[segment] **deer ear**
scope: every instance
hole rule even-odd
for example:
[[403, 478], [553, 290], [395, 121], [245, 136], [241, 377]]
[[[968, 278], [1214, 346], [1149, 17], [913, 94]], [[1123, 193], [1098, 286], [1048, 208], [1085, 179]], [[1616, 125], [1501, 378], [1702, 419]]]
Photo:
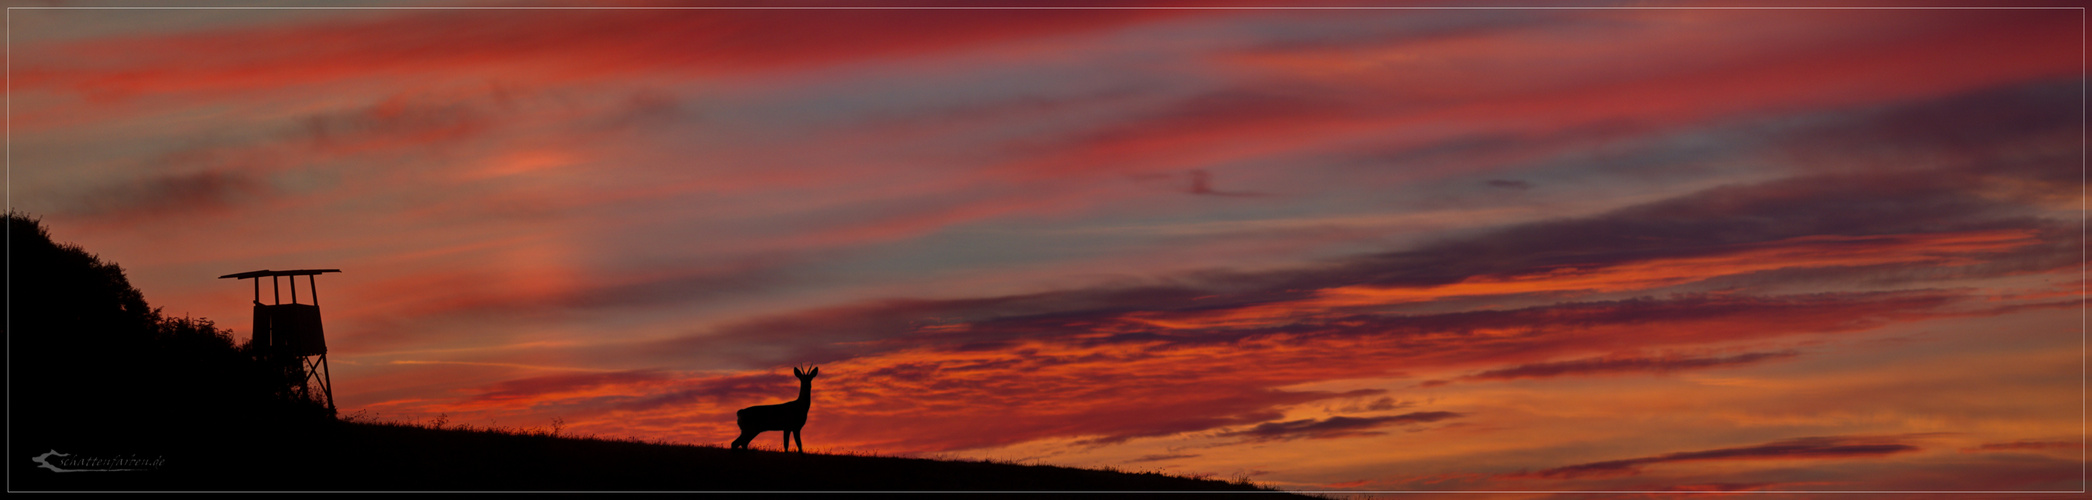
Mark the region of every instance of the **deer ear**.
[[814, 366], [808, 374], [809, 377], [817, 376], [819, 372], [819, 368]]
[[802, 371], [798, 368], [794, 366], [793, 371], [796, 377], [797, 376], [803, 377], [804, 375]]

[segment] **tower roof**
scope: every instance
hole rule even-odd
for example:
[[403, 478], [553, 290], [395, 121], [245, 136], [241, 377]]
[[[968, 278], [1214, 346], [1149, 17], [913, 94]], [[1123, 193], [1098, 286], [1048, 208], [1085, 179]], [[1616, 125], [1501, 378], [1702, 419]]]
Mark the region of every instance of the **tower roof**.
[[261, 270], [237, 273], [220, 276], [219, 279], [233, 278], [242, 279], [271, 276], [288, 276], [311, 275], [333, 272], [342, 272], [337, 269], [316, 269], [288, 270], [274, 271], [273, 270]]

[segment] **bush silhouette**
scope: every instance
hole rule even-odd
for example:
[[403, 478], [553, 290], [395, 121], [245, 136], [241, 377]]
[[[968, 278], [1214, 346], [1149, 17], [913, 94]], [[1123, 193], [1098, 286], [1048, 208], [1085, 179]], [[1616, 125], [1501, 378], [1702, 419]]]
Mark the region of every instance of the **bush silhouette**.
[[5, 276], [9, 311], [6, 328], [12, 394], [10, 451], [17, 454], [42, 449], [69, 449], [93, 452], [151, 452], [222, 439], [246, 426], [279, 424], [315, 414], [312, 407], [282, 398], [270, 373], [232, 341], [229, 332], [202, 318], [169, 317], [147, 304], [142, 293], [129, 283], [122, 268], [76, 246], [55, 242], [41, 220], [12, 211], [6, 215], [10, 257]]

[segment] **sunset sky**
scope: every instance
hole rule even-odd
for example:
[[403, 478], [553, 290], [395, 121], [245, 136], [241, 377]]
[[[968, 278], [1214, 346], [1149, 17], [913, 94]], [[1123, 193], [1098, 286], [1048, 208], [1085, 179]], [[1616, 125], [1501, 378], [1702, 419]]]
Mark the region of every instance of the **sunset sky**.
[[735, 437], [734, 410], [793, 398], [792, 366], [820, 365], [805, 442], [810, 450], [998, 460], [1234, 477], [1295, 490], [2079, 490], [2083, 488], [2084, 10], [2032, 9], [1598, 9], [294, 10], [8, 9], [8, 206], [42, 218], [54, 235], [122, 265], [151, 304], [248, 335], [251, 283], [216, 276], [260, 269], [340, 268], [318, 280], [339, 407], [383, 420], [532, 427], [563, 419], [567, 433], [722, 446]]

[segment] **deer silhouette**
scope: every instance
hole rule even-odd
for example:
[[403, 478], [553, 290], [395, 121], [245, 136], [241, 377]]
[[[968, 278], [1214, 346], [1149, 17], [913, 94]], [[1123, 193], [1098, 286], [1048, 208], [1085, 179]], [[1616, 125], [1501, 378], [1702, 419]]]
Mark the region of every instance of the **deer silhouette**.
[[799, 444], [799, 453], [805, 453], [801, 431], [807, 420], [811, 399], [812, 381], [818, 374], [818, 366], [805, 371], [795, 367], [792, 371], [801, 383], [798, 399], [780, 404], [752, 406], [737, 411], [737, 424], [741, 431], [741, 435], [732, 442], [731, 449], [747, 449], [749, 443], [761, 432], [775, 430], [784, 432], [784, 450], [789, 451], [796, 440]]

